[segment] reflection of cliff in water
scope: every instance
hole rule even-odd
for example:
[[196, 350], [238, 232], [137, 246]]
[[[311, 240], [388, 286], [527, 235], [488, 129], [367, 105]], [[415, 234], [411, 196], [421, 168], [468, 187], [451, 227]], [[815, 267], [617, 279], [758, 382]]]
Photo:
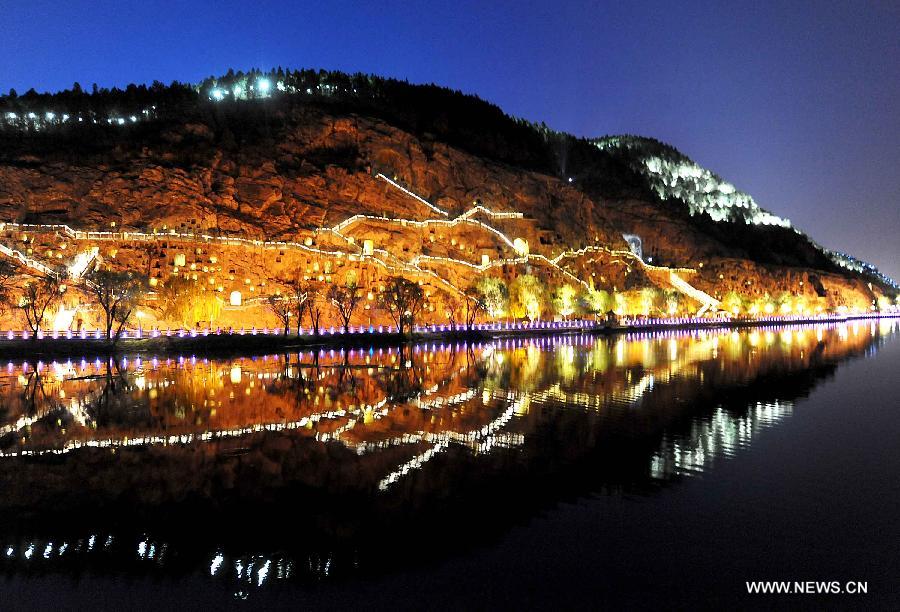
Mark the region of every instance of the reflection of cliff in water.
[[[8, 365], [1, 392], [6, 412], [0, 430], [1, 517], [9, 527], [1, 543], [9, 569], [31, 571], [43, 562], [74, 572], [76, 566], [132, 568], [136, 572], [226, 572], [248, 584], [283, 577], [330, 575], [412, 562], [403, 543], [418, 550], [416, 559], [499, 536], [511, 520], [523, 520], [560, 501], [599, 491], [652, 491], [663, 479], [707, 469], [715, 459], [736, 452], [763, 428], [789, 416], [793, 404], [846, 359], [873, 350], [895, 329], [894, 323], [735, 332], [703, 332], [605, 338], [570, 338], [512, 341], [482, 346], [421, 346], [414, 349], [292, 354], [222, 361], [195, 359]], [[441, 545], [421, 547], [422, 537]], [[44, 535], [27, 538], [11, 532]]]

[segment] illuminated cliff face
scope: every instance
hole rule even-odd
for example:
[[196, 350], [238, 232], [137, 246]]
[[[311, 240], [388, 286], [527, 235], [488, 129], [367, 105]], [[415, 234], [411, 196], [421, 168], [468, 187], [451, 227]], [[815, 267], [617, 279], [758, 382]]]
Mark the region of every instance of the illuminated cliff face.
[[[599, 313], [611, 309], [621, 315], [671, 316], [718, 309], [726, 291], [737, 291], [759, 301], [755, 313], [762, 314], [775, 294], [789, 293], [798, 305], [792, 314], [816, 314], [842, 307], [850, 311], [869, 311], [873, 294], [834, 274], [790, 270], [772, 275], [738, 262], [715, 261], [704, 270], [654, 265], [630, 248], [613, 249], [597, 241], [577, 249], [562, 249], [522, 213], [491, 210], [478, 203], [454, 218], [388, 177], [379, 174], [369, 180], [381, 182], [421, 207], [411, 218], [356, 214], [332, 226], [301, 233], [293, 240], [266, 240], [208, 234], [194, 228], [176, 229], [83, 231], [62, 225], [2, 224], [2, 253], [34, 274], [50, 274], [65, 270], [71, 290], [43, 326], [59, 331], [98, 327], [99, 314], [88, 296], [79, 297], [83, 275], [94, 266], [146, 274], [151, 292], [141, 310], [144, 328], [214, 327], [239, 329], [284, 327], [268, 306], [268, 298], [289, 295], [291, 280], [317, 283], [322, 287], [357, 282], [364, 297], [350, 321], [357, 326], [379, 326], [393, 323], [377, 302], [391, 276], [401, 275], [421, 285], [426, 303], [417, 323], [438, 324], [463, 321], [465, 290], [482, 277], [499, 278], [512, 289], [524, 271], [538, 280], [530, 297], [481, 313], [481, 317], [569, 317], [590, 301], [585, 298], [598, 289], [608, 293], [610, 305], [593, 307]], [[160, 290], [177, 280], [185, 280], [219, 306], [214, 317], [201, 308], [180, 321], [167, 314]], [[328, 302], [320, 294], [323, 327], [341, 325]], [[294, 318], [290, 325], [307, 324]]]
[[[528, 316], [569, 316], [569, 308], [555, 309], [551, 294], [593, 288], [619, 293], [649, 289], [678, 293], [685, 299], [674, 301], [678, 315], [713, 310], [724, 291], [711, 267], [740, 259], [741, 278], [728, 287], [751, 298], [784, 290], [768, 269], [688, 223], [670, 207], [643, 200], [607, 201], [578, 188], [577, 183], [494, 162], [368, 116], [346, 117], [322, 107], [284, 104], [267, 107], [275, 114], [265, 141], [250, 139], [239, 147], [222, 145], [219, 124], [196, 118], [180, 121], [140, 112], [121, 126], [115, 120], [104, 134], [118, 144], [113, 150], [69, 157], [52, 149], [31, 151], [26, 138], [14, 140], [22, 149], [11, 163], [0, 163], [0, 219], [42, 226], [6, 225], [0, 249], [9, 261], [19, 262], [12, 249], [43, 265], [75, 267], [77, 258], [96, 248], [103, 266], [142, 272], [163, 285], [172, 277], [187, 278], [223, 303], [223, 316], [214, 322], [195, 316], [186, 326], [275, 327], [277, 320], [262, 303], [282, 291], [284, 276], [342, 283], [351, 271], [359, 278], [368, 299], [352, 321], [354, 325], [388, 324], [388, 318], [374, 307], [385, 278], [396, 273], [422, 286], [427, 298], [422, 323], [445, 324], [458, 308], [462, 291], [481, 275], [508, 281], [527, 274], [537, 277], [549, 293]], [[648, 184], [663, 195], [685, 199], [695, 212], [707, 212], [716, 220], [744, 220], [779, 230], [785, 224], [758, 207], [748, 195], [688, 161], [652, 154], [641, 167]], [[257, 98], [333, 95], [332, 83], [313, 94], [273, 79], [264, 94], [255, 81], [229, 83], [218, 101], [210, 84], [207, 112], [227, 106], [238, 120], [261, 110]], [[827, 311], [838, 307], [837, 293], [848, 308], [869, 309], [881, 290], [866, 288], [859, 278], [822, 270], [815, 272], [827, 289], [820, 295], [798, 285], [788, 288]], [[53, 109], [40, 130], [15, 120], [10, 128], [63, 135], [76, 116], [65, 118]], [[621, 314], [670, 315], [667, 303], [649, 308], [635, 294], [621, 298]], [[186, 323], [161, 318], [155, 303], [147, 304], [146, 326], [178, 327]], [[802, 257], [788, 265], [775, 265], [775, 277], [810, 272]], [[673, 284], [666, 270], [650, 270], [646, 264], [671, 269], [711, 299]], [[642, 238], [646, 262], [631, 254], [622, 235]], [[82, 310], [68, 320], [93, 325], [96, 314]], [[130, 141], [127, 134], [149, 134], [145, 147]], [[22, 324], [5, 314], [0, 327]], [[325, 325], [339, 323], [326, 306]]]

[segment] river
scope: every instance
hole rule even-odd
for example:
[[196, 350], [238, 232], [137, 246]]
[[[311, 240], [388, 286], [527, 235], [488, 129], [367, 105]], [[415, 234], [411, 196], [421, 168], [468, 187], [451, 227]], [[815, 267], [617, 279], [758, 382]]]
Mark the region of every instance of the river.
[[[20, 360], [0, 365], [0, 593], [4, 609], [46, 609], [58, 604], [120, 609], [357, 607], [403, 609], [444, 608], [748, 607], [841, 605], [894, 608], [899, 604], [898, 579], [900, 439], [900, 324], [895, 320], [771, 328], [652, 332], [603, 337], [580, 335], [345, 351], [325, 350], [213, 359], [200, 356], [84, 358], [47, 363]], [[747, 580], [865, 582], [867, 595], [748, 595]]]

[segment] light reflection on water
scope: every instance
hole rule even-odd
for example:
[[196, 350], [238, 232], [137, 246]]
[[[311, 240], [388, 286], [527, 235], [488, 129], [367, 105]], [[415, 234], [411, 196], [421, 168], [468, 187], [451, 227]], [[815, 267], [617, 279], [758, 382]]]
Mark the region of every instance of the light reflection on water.
[[[506, 480], [586, 474], [577, 494], [611, 490], [641, 490], [713, 469], [717, 461], [733, 457], [765, 430], [791, 417], [796, 402], [849, 357], [874, 354], [881, 342], [899, 331], [895, 320], [870, 323], [733, 330], [663, 332], [607, 337], [574, 336], [365, 350], [304, 352], [231, 359], [129, 357], [44, 363], [10, 362], [0, 375], [0, 484], [6, 494], [0, 502], [2, 516], [30, 515], [32, 519], [0, 533], [0, 559], [8, 571], [30, 574], [44, 564], [66, 574], [86, 565], [96, 569], [127, 566], [132, 573], [200, 574], [228, 585], [241, 598], [273, 581], [315, 580], [351, 575], [373, 560], [360, 525], [337, 510], [350, 497], [373, 524], [394, 519], [400, 508], [437, 508], [448, 495], [466, 496], [475, 485], [502, 489]], [[207, 516], [249, 506], [298, 508], [314, 518], [321, 534], [314, 545], [234, 543], [221, 530], [197, 541], [171, 533], [149, 518], [160, 508], [177, 517], [187, 500]], [[88, 517], [111, 505], [134, 512], [134, 523], [104, 531], [102, 519], [50, 529], [47, 518], [59, 514], [58, 500], [66, 500], [66, 513]]]

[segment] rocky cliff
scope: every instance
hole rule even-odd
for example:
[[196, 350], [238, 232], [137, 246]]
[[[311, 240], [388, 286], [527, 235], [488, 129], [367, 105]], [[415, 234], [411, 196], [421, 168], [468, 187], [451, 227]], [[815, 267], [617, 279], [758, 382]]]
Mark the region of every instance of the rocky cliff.
[[[189, 233], [326, 244], [328, 230], [357, 214], [391, 220], [376, 228], [374, 219], [348, 229], [332, 241], [359, 245], [368, 238], [400, 264], [426, 269], [417, 255], [481, 263], [517, 256], [497, 236], [525, 239], [532, 255], [560, 262], [556, 275], [618, 292], [650, 282], [639, 270], [644, 263], [696, 270], [691, 283], [719, 299], [734, 291], [750, 300], [786, 292], [828, 309], [843, 306], [865, 309], [896, 296], [896, 285], [866, 269], [849, 270], [822, 248], [737, 192], [739, 216], [731, 213], [735, 191], [713, 175], [696, 174], [678, 158], [648, 154], [648, 145], [638, 139], [588, 141], [515, 122], [490, 105], [452, 92], [392, 83], [363, 98], [352, 81], [340, 91], [320, 89], [334, 76], [318, 76], [318, 90], [304, 89], [288, 76], [250, 74], [188, 88], [114, 94], [38, 96], [0, 99], [0, 197], [0, 221], [30, 224], [66, 224], [76, 229]], [[491, 230], [473, 224], [412, 226], [400, 221], [444, 223], [468, 214], [475, 205], [500, 213], [522, 213], [522, 220], [484, 220]], [[272, 94], [224, 96], [223, 91], [236, 91], [271, 78]], [[641, 238], [643, 262], [631, 256], [624, 234]], [[481, 131], [469, 129], [458, 108], [465, 108]], [[527, 269], [540, 268], [541, 261], [526, 260]]]

